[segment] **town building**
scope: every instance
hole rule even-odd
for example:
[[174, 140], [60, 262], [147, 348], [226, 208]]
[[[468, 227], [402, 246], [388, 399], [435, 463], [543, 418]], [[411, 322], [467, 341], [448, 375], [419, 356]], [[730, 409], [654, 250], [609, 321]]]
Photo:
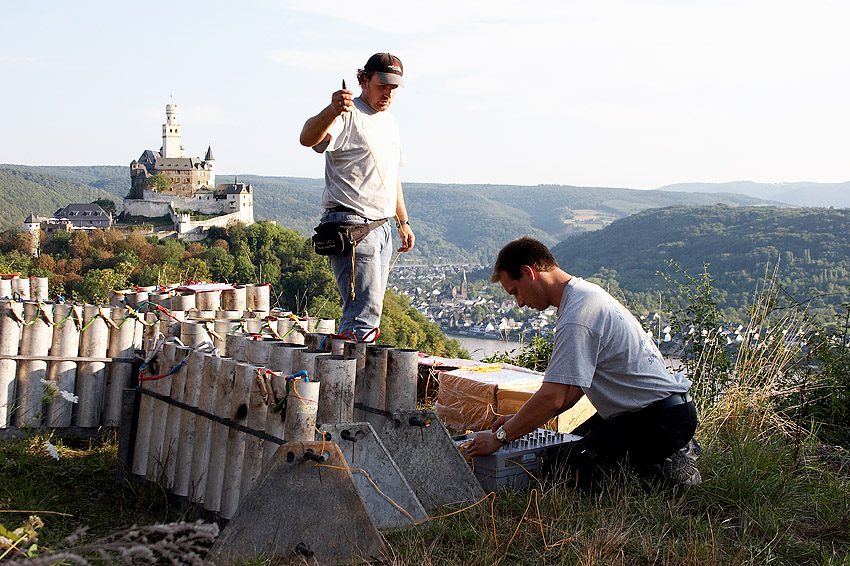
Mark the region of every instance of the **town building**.
[[96, 204], [84, 204], [74, 203], [57, 210], [52, 217], [41, 217], [32, 213], [25, 219], [24, 224], [26, 231], [31, 235], [30, 254], [34, 257], [39, 256], [40, 232], [44, 232], [48, 238], [52, 238], [56, 231], [62, 230], [66, 231], [108, 229], [112, 226], [112, 217]]

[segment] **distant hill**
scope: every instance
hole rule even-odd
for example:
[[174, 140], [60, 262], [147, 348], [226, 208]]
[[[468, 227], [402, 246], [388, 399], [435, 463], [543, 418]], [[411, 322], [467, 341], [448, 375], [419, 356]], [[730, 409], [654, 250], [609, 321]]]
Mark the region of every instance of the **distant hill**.
[[89, 203], [98, 199], [109, 199], [116, 200], [112, 194], [94, 186], [76, 182], [56, 176], [46, 175], [32, 170], [16, 169], [6, 169], [0, 166], [0, 200], [4, 204], [0, 209], [0, 226], [4, 229], [14, 228], [23, 229], [23, 220], [32, 213], [43, 216], [47, 216], [70, 203]]
[[675, 270], [664, 262], [671, 259], [694, 276], [700, 276], [704, 263], [713, 277], [721, 306], [741, 315], [769, 266], [773, 268], [779, 262], [778, 278], [790, 295], [800, 299], [816, 297], [809, 306], [809, 313], [829, 313], [850, 299], [850, 209], [747, 207], [718, 206], [688, 207], [678, 206], [646, 210], [617, 221], [599, 231], [576, 236], [554, 247], [552, 251], [561, 266], [569, 273], [586, 278], [595, 277], [618, 289], [625, 289], [630, 299], [641, 304], [648, 310], [657, 310], [659, 294], [670, 297], [671, 292], [657, 272], [671, 273]]
[[111, 194], [118, 203], [129, 194], [130, 186], [129, 167], [108, 165], [100, 166], [43, 166], [9, 165], [0, 165], [0, 169], [7, 169], [32, 172], [61, 178], [101, 189]]
[[[782, 205], [743, 195], [725, 194], [705, 194], [625, 189], [542, 185], [537, 186], [432, 184], [411, 182], [404, 184], [405, 198], [417, 238], [416, 250], [404, 259], [437, 262], [451, 260], [490, 262], [504, 243], [519, 236], [528, 235], [552, 245], [571, 235], [599, 229], [617, 219], [647, 208], [679, 204], [692, 205], [727, 204], [731, 206]], [[323, 180], [285, 177], [263, 177], [251, 175], [239, 175], [240, 181], [251, 183], [255, 191], [255, 218], [275, 220], [306, 235], [311, 235], [321, 213], [320, 202]], [[231, 175], [217, 174], [218, 179], [230, 179]]]
[[[405, 196], [417, 239], [416, 249], [401, 260], [435, 262], [458, 261], [490, 262], [504, 243], [520, 235], [530, 235], [552, 245], [569, 236], [599, 229], [618, 219], [648, 208], [676, 205], [711, 205], [720, 203], [732, 206], [783, 205], [740, 194], [707, 194], [669, 191], [544, 185], [534, 186], [435, 184], [405, 182]], [[255, 218], [275, 220], [282, 226], [295, 229], [306, 236], [312, 234], [321, 214], [320, 201], [323, 179], [247, 175], [239, 174], [237, 180], [249, 183], [254, 187]], [[128, 167], [119, 166], [73, 167], [47, 167], [0, 165], [8, 171], [40, 175], [45, 184], [57, 187], [67, 180], [71, 182], [65, 204], [76, 199], [72, 188], [81, 183], [108, 191], [118, 199], [123, 199], [130, 187]], [[236, 175], [218, 172], [217, 182], [232, 182]]]
[[850, 207], [850, 182], [838, 183], [819, 183], [805, 182], [783, 183], [757, 183], [745, 181], [721, 183], [683, 183], [664, 186], [658, 190], [671, 191], [709, 193], [729, 193], [745, 195], [767, 200], [778, 201], [798, 206], [811, 206], [845, 208]]

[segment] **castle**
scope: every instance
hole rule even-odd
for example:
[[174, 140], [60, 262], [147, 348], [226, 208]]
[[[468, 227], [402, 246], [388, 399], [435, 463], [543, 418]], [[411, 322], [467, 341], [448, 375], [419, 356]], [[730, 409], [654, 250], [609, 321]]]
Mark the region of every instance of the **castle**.
[[[166, 121], [162, 126], [162, 146], [159, 151], [145, 150], [138, 160], [132, 161], [130, 165], [131, 191], [123, 203], [124, 216], [152, 218], [170, 216], [177, 236], [191, 241], [204, 239], [208, 228], [212, 226], [224, 226], [236, 222], [250, 224], [254, 222], [253, 207], [253, 189], [251, 185], [237, 182], [215, 185], [215, 159], [209, 146], [204, 158], [186, 158], [181, 143], [181, 126], [177, 120], [177, 105], [169, 103], [166, 107]], [[213, 216], [204, 220], [193, 220], [192, 216], [198, 215]]]

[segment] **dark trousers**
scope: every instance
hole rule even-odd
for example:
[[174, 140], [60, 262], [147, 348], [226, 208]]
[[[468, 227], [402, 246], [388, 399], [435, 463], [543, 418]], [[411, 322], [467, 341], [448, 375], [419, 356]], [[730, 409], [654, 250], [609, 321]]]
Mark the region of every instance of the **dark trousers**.
[[639, 411], [623, 413], [607, 420], [596, 414], [592, 416], [573, 430], [572, 434], [584, 437], [580, 441], [567, 445], [550, 449], [542, 456], [541, 469], [543, 477], [552, 480], [567, 479], [580, 488], [594, 490], [604, 476], [625, 467], [646, 478], [657, 476], [660, 464], [669, 456], [686, 445], [693, 436], [698, 420], [693, 401], [665, 408], [648, 407]]

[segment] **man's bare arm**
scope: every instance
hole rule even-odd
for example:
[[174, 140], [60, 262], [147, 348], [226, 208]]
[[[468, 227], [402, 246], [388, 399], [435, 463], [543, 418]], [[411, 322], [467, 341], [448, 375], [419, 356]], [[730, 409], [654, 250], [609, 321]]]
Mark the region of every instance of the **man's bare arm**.
[[399, 233], [401, 240], [401, 247], [396, 251], [403, 252], [409, 251], [414, 248], [415, 240], [415, 236], [409, 224], [403, 223], [409, 220], [408, 214], [406, 208], [401, 182], [398, 180], [397, 189], [397, 199], [396, 218], [399, 223]]
[[331, 103], [318, 114], [307, 120], [304, 125], [300, 137], [300, 143], [306, 147], [313, 147], [324, 141], [329, 141], [328, 132], [336, 117], [346, 112], [351, 112], [353, 108], [353, 93], [349, 90], [340, 90], [333, 93]]

